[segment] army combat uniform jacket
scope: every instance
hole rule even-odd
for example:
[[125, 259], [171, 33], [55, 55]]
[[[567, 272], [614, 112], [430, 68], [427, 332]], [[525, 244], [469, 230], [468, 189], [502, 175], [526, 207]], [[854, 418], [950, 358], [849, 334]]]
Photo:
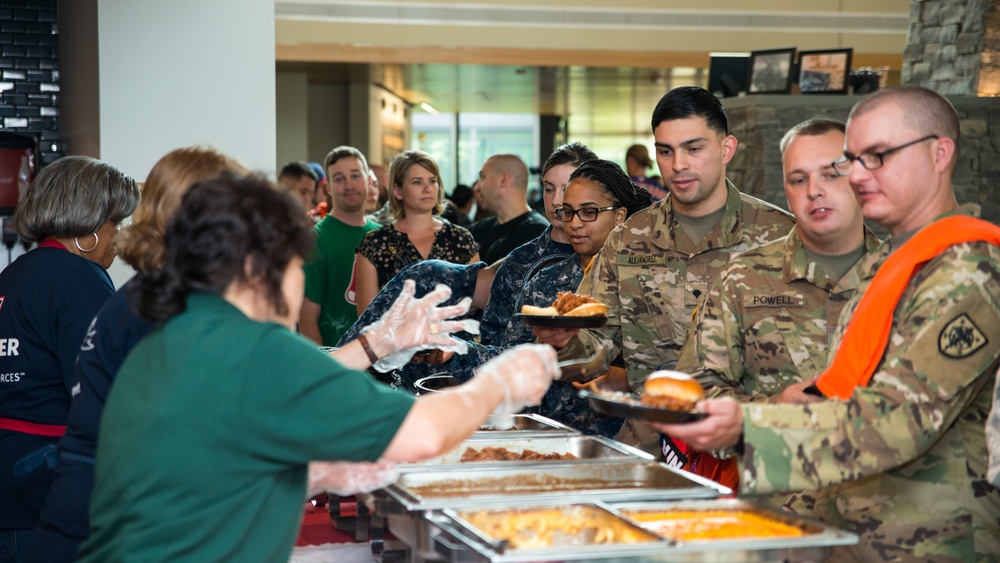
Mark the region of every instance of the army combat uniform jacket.
[[584, 277], [578, 292], [590, 295], [610, 308], [607, 326], [592, 333], [599, 338], [612, 343], [615, 355], [622, 353], [631, 389], [641, 391], [646, 376], [658, 368], [677, 361], [695, 307], [733, 255], [779, 239], [788, 233], [795, 220], [789, 213], [760, 200], [741, 193], [727, 180], [728, 197], [724, 216], [698, 244], [694, 243], [676, 222], [669, 197], [634, 215], [612, 232], [598, 256], [588, 276]]
[[989, 467], [987, 476], [989, 480], [994, 487], [1000, 488], [1000, 370], [998, 370], [995, 383], [993, 404], [989, 417], [986, 429], [986, 436], [989, 453]]
[[[833, 493], [840, 520], [828, 523], [848, 528], [861, 536], [858, 556], [867, 561], [899, 560], [910, 561], [994, 561], [1000, 558], [1000, 491], [986, 482], [987, 456], [984, 427], [990, 407], [1000, 348], [1000, 248], [984, 243], [966, 243], [953, 246], [924, 265], [911, 281], [896, 308], [888, 346], [868, 386], [856, 388], [848, 401], [829, 400], [807, 405], [743, 404], [745, 451], [741, 467], [741, 495], [810, 489]], [[841, 315], [828, 357], [833, 358], [860, 297], [891, 250], [891, 239], [859, 266], [862, 284]], [[976, 214], [975, 206], [966, 206], [958, 212]], [[839, 548], [837, 556], [849, 555]]]
[[[854, 268], [836, 283], [814, 262], [809, 260], [796, 227], [784, 238], [737, 256], [723, 271], [699, 308], [681, 353], [678, 370], [693, 375], [706, 390], [708, 396], [730, 395], [744, 401], [760, 401], [772, 399], [788, 386], [819, 374], [825, 369], [830, 338], [837, 325], [840, 313], [861, 282]], [[875, 251], [880, 241], [865, 228], [865, 254]]]

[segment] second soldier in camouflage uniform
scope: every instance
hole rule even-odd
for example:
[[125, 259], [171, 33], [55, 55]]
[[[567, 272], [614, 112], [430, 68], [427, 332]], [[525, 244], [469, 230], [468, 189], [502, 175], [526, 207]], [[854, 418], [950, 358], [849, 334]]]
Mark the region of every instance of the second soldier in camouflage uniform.
[[842, 308], [861, 282], [853, 267], [861, 257], [877, 248], [879, 240], [864, 227], [861, 210], [846, 178], [838, 175], [831, 165], [841, 155], [844, 139], [844, 123], [832, 120], [812, 119], [793, 127], [781, 141], [785, 193], [798, 223], [786, 237], [736, 256], [722, 272], [698, 309], [676, 368], [695, 377], [710, 396], [729, 395], [741, 400], [777, 402], [779, 394], [791, 385], [812, 378], [826, 366], [826, 352]]
[[[864, 227], [861, 209], [846, 179], [835, 172], [831, 163], [841, 156], [844, 139], [844, 123], [826, 119], [811, 119], [792, 128], [781, 141], [785, 197], [798, 222], [787, 237], [736, 256], [712, 287], [698, 309], [683, 348], [677, 370], [693, 375], [712, 397], [727, 395], [742, 401], [792, 402], [825, 366], [829, 342], [842, 309], [861, 283], [853, 265], [879, 245], [878, 239]], [[797, 498], [782, 494], [768, 501], [819, 517], [825, 507], [812, 494]]]
[[[851, 270], [838, 280], [810, 260], [795, 227], [787, 237], [737, 256], [721, 275], [721, 280], [709, 292], [697, 313], [677, 366], [677, 370], [694, 375], [705, 389], [707, 396], [731, 395], [741, 400], [777, 402], [778, 395], [790, 385], [812, 377], [825, 367], [829, 338], [836, 326], [840, 312], [860, 283], [857, 273]], [[860, 255], [873, 251], [880, 241], [867, 230]]]

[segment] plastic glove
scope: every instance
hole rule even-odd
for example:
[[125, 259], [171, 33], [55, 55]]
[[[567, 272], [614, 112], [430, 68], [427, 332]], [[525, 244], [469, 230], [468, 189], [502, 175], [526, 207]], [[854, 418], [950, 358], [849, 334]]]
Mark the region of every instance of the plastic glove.
[[506, 397], [491, 415], [490, 423], [497, 428], [509, 428], [513, 426], [512, 415], [527, 407], [539, 404], [552, 382], [560, 377], [561, 371], [556, 362], [556, 351], [548, 345], [526, 344], [509, 349], [477, 369], [475, 379], [488, 379], [502, 386]]
[[464, 331], [474, 334], [479, 334], [479, 322], [472, 319], [448, 320], [468, 313], [472, 299], [464, 298], [457, 305], [437, 307], [451, 296], [451, 289], [444, 285], [440, 285], [420, 299], [415, 299], [415, 281], [406, 279], [400, 295], [386, 313], [377, 321], [362, 331], [370, 341], [374, 339], [392, 346], [392, 351], [373, 366], [380, 372], [388, 372], [403, 366], [419, 351], [436, 349], [464, 354], [469, 350], [465, 340], [453, 337], [452, 333]]
[[395, 463], [385, 461], [373, 462], [329, 462], [315, 461], [309, 463], [308, 492], [307, 499], [325, 491], [342, 496], [346, 496], [374, 491], [385, 487], [396, 481], [399, 475]]

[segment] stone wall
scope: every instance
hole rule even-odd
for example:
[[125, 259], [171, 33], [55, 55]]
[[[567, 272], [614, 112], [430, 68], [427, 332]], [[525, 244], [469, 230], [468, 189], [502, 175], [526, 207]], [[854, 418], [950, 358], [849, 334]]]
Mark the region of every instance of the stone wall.
[[[739, 140], [739, 147], [727, 170], [727, 175], [741, 190], [787, 209], [783, 187], [779, 141], [786, 131], [798, 123], [812, 117], [826, 117], [845, 121], [851, 108], [862, 97], [860, 96], [753, 96], [723, 100], [729, 118], [731, 132]], [[1000, 224], [1000, 101], [995, 99], [956, 96], [948, 98], [955, 107], [961, 120], [962, 137], [954, 179], [955, 191], [959, 203], [978, 203], [982, 208], [983, 218]]]
[[902, 83], [925, 86], [945, 95], [1000, 96], [1000, 7], [1000, 0], [913, 0], [911, 4], [910, 25], [902, 70]]

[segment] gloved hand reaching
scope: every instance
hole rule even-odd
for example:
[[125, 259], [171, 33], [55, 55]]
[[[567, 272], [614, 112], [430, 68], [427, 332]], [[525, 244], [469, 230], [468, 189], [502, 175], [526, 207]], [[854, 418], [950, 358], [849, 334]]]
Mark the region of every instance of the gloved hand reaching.
[[561, 373], [556, 361], [556, 351], [548, 345], [525, 344], [507, 350], [477, 369], [473, 381], [479, 380], [483, 385], [488, 381], [500, 386], [504, 391], [504, 399], [491, 416], [491, 424], [498, 428], [509, 428], [513, 426], [512, 415], [527, 407], [539, 404], [550, 385]]
[[306, 498], [308, 499], [322, 492], [329, 492], [342, 496], [346, 496], [374, 491], [385, 487], [396, 481], [398, 474], [395, 463], [385, 461], [373, 462], [333, 462], [316, 461], [309, 463], [308, 493]]
[[405, 365], [419, 351], [436, 349], [464, 354], [469, 350], [465, 340], [453, 337], [451, 333], [463, 331], [479, 334], [479, 322], [473, 319], [449, 320], [468, 313], [472, 300], [464, 297], [457, 305], [438, 307], [451, 296], [451, 289], [444, 285], [437, 285], [435, 289], [419, 299], [415, 299], [415, 281], [406, 280], [399, 297], [380, 319], [362, 331], [370, 343], [376, 340], [391, 351], [383, 357], [374, 366], [378, 371], [387, 372]]

